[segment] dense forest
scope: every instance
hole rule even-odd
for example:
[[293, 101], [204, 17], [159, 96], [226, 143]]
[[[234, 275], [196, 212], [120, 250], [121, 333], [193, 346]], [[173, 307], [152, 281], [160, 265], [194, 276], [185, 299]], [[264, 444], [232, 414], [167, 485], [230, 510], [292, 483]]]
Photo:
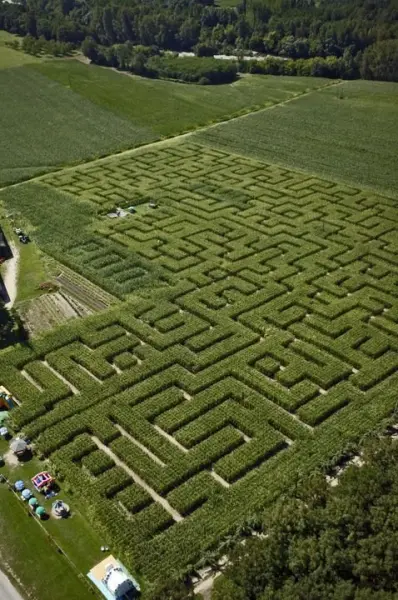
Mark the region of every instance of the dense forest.
[[[259, 520], [262, 530], [267, 535], [249, 537], [238, 543], [229, 555], [229, 565], [215, 583], [211, 600], [395, 600], [398, 596], [398, 442], [376, 438], [364, 448], [362, 456], [364, 463], [361, 467], [353, 466], [346, 470], [336, 487], [330, 487], [322, 473], [314, 475], [298, 485], [288, 496], [281, 498], [272, 511]], [[183, 581], [176, 584], [167, 582], [150, 596], [150, 600], [192, 600], [196, 598]]]
[[[263, 64], [255, 63], [245, 68], [257, 72], [272, 72], [276, 74], [302, 74], [335, 76], [352, 78], [361, 76], [365, 78], [398, 81], [398, 0], [240, 0], [236, 7], [220, 7], [212, 0], [26, 0], [11, 3], [0, 0], [0, 27], [13, 33], [78, 45], [88, 38], [90, 44], [98, 46], [105, 64], [114, 63], [117, 54], [129, 52], [128, 46], [144, 46], [156, 53], [160, 49], [179, 51], [194, 50], [200, 57], [217, 53], [241, 53], [252, 51], [268, 54], [289, 60]], [[300, 64], [295, 66], [296, 60], [309, 61], [310, 67]], [[133, 62], [143, 63], [143, 57], [134, 55]], [[120, 50], [120, 45], [126, 46], [128, 50]]]

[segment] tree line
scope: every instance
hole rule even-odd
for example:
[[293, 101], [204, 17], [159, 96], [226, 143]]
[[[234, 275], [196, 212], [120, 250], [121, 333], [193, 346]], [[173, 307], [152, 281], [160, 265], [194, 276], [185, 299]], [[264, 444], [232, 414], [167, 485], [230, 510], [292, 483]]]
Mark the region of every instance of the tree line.
[[[266, 514], [259, 518], [257, 526], [264, 534], [241, 540], [229, 554], [229, 563], [222, 575], [215, 580], [211, 600], [395, 600], [398, 596], [398, 520], [397, 501], [398, 479], [398, 442], [377, 438], [367, 444], [362, 453], [363, 467], [352, 466], [341, 476], [337, 487], [330, 487], [322, 473], [314, 474], [297, 485]], [[197, 600], [187, 582], [166, 581], [157, 589], [148, 594], [148, 600]]]
[[75, 47], [71, 42], [60, 42], [53, 39], [47, 40], [43, 36], [36, 38], [28, 34], [27, 36], [23, 37], [21, 42], [17, 39], [5, 42], [5, 45], [15, 50], [20, 50], [28, 54], [38, 56], [38, 55], [61, 56], [68, 56], [72, 54]]
[[147, 0], [144, 4], [138, 0], [84, 0], [27, 0], [22, 3], [12, 3], [0, 0], [0, 28], [14, 33], [79, 45], [87, 38], [93, 39], [98, 45], [107, 47], [126, 43], [175, 51], [193, 50], [200, 56], [221, 53], [238, 54], [251, 50], [293, 60], [325, 59], [329, 57], [338, 59], [338, 76], [389, 80], [398, 82], [398, 0], [286, 0], [239, 0], [236, 7], [219, 7], [214, 0]]
[[108, 47], [104, 46], [98, 46], [93, 39], [86, 39], [82, 45], [83, 52], [93, 63], [103, 66], [108, 66], [132, 72], [138, 75], [155, 78], [171, 79], [191, 83], [197, 83], [202, 85], [230, 83], [237, 78], [237, 63], [211, 58], [189, 57], [178, 57], [172, 54], [160, 53], [157, 47], [135, 46], [128, 42], [124, 44], [119, 44]]

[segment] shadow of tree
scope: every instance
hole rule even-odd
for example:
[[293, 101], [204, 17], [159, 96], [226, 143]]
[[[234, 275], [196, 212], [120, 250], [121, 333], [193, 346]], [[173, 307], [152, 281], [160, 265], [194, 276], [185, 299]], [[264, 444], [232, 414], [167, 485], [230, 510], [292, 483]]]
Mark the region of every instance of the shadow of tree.
[[18, 343], [30, 345], [29, 338], [29, 334], [22, 321], [18, 313], [12, 309], [10, 310], [6, 309], [2, 300], [0, 300], [0, 350]]

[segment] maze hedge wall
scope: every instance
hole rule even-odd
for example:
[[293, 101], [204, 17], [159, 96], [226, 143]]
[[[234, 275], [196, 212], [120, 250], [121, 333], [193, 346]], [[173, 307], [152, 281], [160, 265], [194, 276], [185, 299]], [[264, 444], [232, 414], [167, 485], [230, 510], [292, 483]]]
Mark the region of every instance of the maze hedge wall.
[[154, 580], [193, 564], [238, 524], [278, 496], [297, 476], [327, 461], [390, 415], [396, 407], [398, 386], [398, 333], [396, 212], [392, 200], [200, 146], [186, 144], [169, 146], [47, 177], [46, 184], [101, 206], [109, 202], [109, 193], [129, 200], [140, 194], [155, 198], [160, 206], [114, 222], [101, 221], [98, 230], [112, 243], [129, 250], [163, 272], [168, 283], [148, 298], [136, 298], [110, 311], [62, 329], [0, 358], [0, 380], [23, 404], [14, 411], [14, 422], [36, 441], [39, 449], [87, 502], [89, 517], [133, 569]]

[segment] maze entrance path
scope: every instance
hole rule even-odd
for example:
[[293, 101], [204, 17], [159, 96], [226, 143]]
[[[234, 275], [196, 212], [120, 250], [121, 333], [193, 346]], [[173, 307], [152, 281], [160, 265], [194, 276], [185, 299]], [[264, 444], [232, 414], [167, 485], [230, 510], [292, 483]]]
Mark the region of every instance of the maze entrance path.
[[[395, 410], [398, 387], [398, 292], [397, 215], [393, 200], [191, 143], [182, 143], [154, 149], [49, 176], [44, 183], [102, 208], [108, 203], [127, 201], [138, 206], [137, 215], [114, 221], [98, 219], [97, 230], [108, 242], [128, 250], [162, 271], [165, 286], [78, 324], [72, 324], [0, 361], [0, 380], [22, 403], [14, 417], [88, 503], [90, 517], [133, 568], [154, 579], [194, 563], [241, 522], [281, 493], [299, 474], [310, 471], [339, 453], [349, 440], [358, 439]], [[105, 255], [98, 246], [72, 248], [101, 271]], [[159, 208], [150, 210], [140, 200], [156, 199]]]

